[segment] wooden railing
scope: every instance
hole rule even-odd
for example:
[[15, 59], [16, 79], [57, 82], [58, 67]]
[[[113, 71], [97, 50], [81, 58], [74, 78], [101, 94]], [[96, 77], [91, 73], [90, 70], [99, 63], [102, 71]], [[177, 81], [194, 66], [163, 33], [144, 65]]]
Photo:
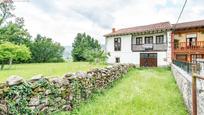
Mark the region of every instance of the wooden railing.
[[142, 44], [138, 45], [136, 44], [132, 44], [132, 51], [143, 51], [147, 50], [158, 51], [162, 51], [167, 50], [167, 44], [166, 43], [162, 44], [157, 44], [153, 43], [155, 44]]
[[199, 41], [195, 42], [190, 42], [192, 43], [188, 42], [179, 42], [179, 44], [175, 44], [174, 47], [175, 45], [175, 50], [190, 50], [188, 49], [193, 50], [200, 49], [204, 49], [204, 41]]
[[197, 74], [196, 74], [195, 70], [196, 72], [197, 66], [196, 65], [192, 65], [192, 73], [193, 71], [192, 80], [192, 115], [197, 115], [197, 100], [198, 102], [197, 97], [197, 86], [196, 83], [197, 85], [197, 80], [196, 79], [204, 80], [204, 76], [201, 76]]

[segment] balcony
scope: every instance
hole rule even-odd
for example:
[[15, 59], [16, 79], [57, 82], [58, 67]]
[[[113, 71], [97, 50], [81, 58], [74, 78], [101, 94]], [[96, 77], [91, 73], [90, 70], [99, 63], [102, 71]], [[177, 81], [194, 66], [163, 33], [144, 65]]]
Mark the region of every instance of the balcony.
[[174, 52], [177, 53], [204, 53], [204, 41], [200, 41], [196, 42], [180, 42], [177, 44], [175, 44]]
[[136, 44], [132, 44], [132, 50], [133, 52], [148, 51], [163, 51], [167, 50], [167, 44], [142, 44], [138, 45]]

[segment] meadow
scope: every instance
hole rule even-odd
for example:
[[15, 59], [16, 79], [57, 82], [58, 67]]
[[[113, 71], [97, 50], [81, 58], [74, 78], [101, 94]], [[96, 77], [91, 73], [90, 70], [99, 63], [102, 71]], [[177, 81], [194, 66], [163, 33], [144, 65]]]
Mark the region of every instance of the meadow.
[[28, 79], [36, 75], [42, 74], [43, 75], [47, 77], [53, 77], [62, 76], [67, 73], [69, 72], [86, 71], [90, 70], [91, 69], [98, 68], [102, 68], [106, 66], [107, 65], [99, 64], [92, 64], [88, 62], [66, 62], [62, 63], [41, 63], [23, 64], [15, 64], [9, 69], [8, 70], [8, 65], [6, 65], [4, 70], [0, 71], [0, 82], [5, 82], [8, 77], [12, 75], [17, 75], [23, 77], [24, 79]]
[[83, 104], [77, 109], [75, 109], [71, 112], [60, 112], [54, 114], [56, 115], [72, 115], [70, 114], [79, 115], [188, 115], [188, 113], [183, 102], [183, 100], [175, 81], [171, 73], [170, 69], [166, 68], [152, 68], [148, 69], [147, 68], [143, 69], [134, 69], [129, 72], [120, 80], [115, 83], [113, 87], [106, 90], [102, 93], [94, 95], [92, 99]]

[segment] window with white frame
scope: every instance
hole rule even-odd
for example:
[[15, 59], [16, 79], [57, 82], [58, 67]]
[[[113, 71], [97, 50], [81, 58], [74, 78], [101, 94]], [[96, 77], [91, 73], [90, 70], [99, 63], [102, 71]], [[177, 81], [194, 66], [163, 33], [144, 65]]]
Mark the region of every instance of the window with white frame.
[[146, 36], [145, 39], [145, 44], [153, 44], [153, 36]]
[[121, 51], [121, 38], [114, 38], [114, 50], [117, 51]]
[[164, 35], [160, 35], [156, 36], [156, 44], [163, 44], [164, 42]]

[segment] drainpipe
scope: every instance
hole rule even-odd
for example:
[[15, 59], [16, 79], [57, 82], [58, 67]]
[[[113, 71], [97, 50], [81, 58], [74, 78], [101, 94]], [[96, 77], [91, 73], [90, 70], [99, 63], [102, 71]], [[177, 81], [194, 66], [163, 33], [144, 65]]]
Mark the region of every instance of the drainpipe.
[[171, 56], [172, 60], [173, 60], [175, 56], [174, 55], [174, 32], [172, 30], [171, 35]]

